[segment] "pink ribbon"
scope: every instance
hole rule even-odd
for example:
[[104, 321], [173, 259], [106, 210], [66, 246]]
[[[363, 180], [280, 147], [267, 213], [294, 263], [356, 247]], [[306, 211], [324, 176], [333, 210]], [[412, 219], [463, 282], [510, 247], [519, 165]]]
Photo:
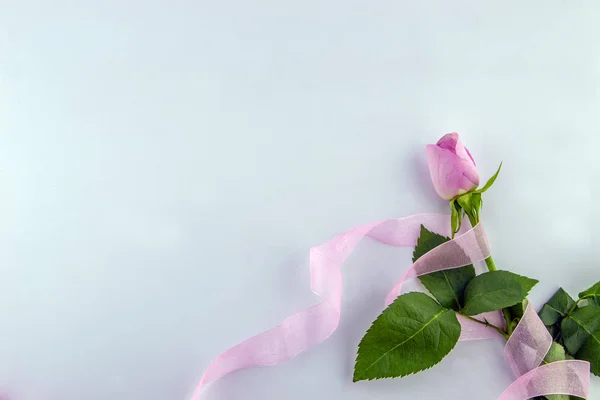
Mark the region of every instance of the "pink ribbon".
[[523, 400], [545, 395], [560, 394], [575, 396], [585, 399], [589, 397], [590, 371], [590, 365], [587, 361], [573, 360], [555, 362], [537, 367], [523, 375], [511, 384], [503, 393], [498, 400]]
[[515, 375], [518, 379], [511, 384], [500, 397], [499, 400], [520, 400], [540, 396], [556, 394], [564, 394], [584, 398], [588, 397], [590, 378], [590, 366], [588, 362], [576, 360], [560, 361], [540, 366], [552, 344], [553, 339], [532, 306], [528, 305], [523, 316], [505, 346], [505, 355]]
[[[310, 250], [310, 274], [312, 291], [324, 300], [320, 303], [286, 318], [281, 325], [244, 341], [220, 355], [208, 366], [190, 400], [197, 400], [206, 384], [235, 371], [256, 366], [277, 365], [322, 342], [335, 332], [339, 324], [342, 289], [341, 266], [363, 238], [368, 237], [393, 246], [415, 246], [419, 235], [421, 224], [430, 230], [449, 236], [449, 216], [440, 214], [421, 214], [404, 218], [387, 220], [360, 226]], [[545, 394], [568, 394], [586, 398], [589, 382], [589, 363], [586, 376], [582, 376], [582, 362], [576, 361], [563, 362], [560, 367], [553, 364], [537, 367], [544, 356], [539, 357], [547, 344], [547, 338], [538, 341], [530, 341], [530, 336], [539, 334], [537, 313], [528, 311], [515, 331], [526, 332], [509, 341], [505, 352], [513, 369], [518, 368], [519, 373], [524, 372], [502, 395], [499, 400], [526, 399], [540, 394], [527, 397], [513, 397], [545, 390]], [[403, 282], [414, 277], [446, 269], [456, 268], [484, 260], [490, 255], [488, 243], [482, 226], [478, 225], [465, 233], [437, 247], [417, 260], [394, 286], [386, 299], [386, 305], [392, 302], [401, 292]], [[493, 329], [459, 316], [462, 327], [461, 340], [476, 340], [500, 337], [499, 333]], [[554, 379], [545, 379], [559, 372], [576, 376], [580, 385], [564, 386]], [[498, 312], [485, 314], [485, 318], [492, 323], [501, 324], [502, 320]], [[518, 351], [523, 348], [529, 349], [527, 360], [520, 362]]]

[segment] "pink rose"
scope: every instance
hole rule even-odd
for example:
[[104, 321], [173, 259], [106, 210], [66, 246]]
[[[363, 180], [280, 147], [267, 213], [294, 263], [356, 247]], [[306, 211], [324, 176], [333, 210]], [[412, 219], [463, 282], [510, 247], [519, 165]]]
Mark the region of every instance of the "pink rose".
[[438, 141], [436, 145], [426, 145], [426, 151], [427, 159], [429, 166], [431, 177], [436, 191], [443, 199], [450, 200], [457, 196], [475, 189], [479, 184], [479, 174], [477, 170], [475, 162], [467, 148], [462, 144], [457, 133], [450, 133], [445, 135]]

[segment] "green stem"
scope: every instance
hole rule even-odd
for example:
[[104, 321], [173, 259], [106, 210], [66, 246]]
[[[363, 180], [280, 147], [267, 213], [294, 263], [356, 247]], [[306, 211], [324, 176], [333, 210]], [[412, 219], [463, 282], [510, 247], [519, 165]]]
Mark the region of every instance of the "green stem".
[[567, 316], [571, 314], [577, 307], [579, 303], [583, 300], [585, 299], [583, 298], [579, 298], [567, 313]]
[[[503, 313], [506, 325], [508, 335], [510, 336], [512, 333], [511, 325], [512, 321], [512, 317], [510, 312], [509, 310], [505, 308], [506, 309], [502, 309], [502, 313]], [[494, 261], [491, 255], [489, 257], [485, 259], [486, 264], [490, 272], [491, 271], [496, 271], [497, 269]]]
[[[478, 213], [474, 215], [468, 212], [466, 212], [466, 216], [467, 215], [472, 226], [473, 227], [475, 227], [479, 222], [479, 218]], [[491, 271], [496, 271], [497, 269], [493, 259], [490, 254], [490, 256], [489, 257], [485, 259], [486, 264], [490, 272]]]
[[[502, 313], [503, 313], [506, 325], [507, 333], [507, 339], [512, 333], [511, 325], [512, 321], [512, 317], [509, 310], [505, 308], [506, 309], [502, 309]], [[484, 259], [489, 271], [496, 271], [497, 268], [493, 259], [491, 255]], [[479, 218], [478, 214], [472, 215], [470, 213], [466, 213], [469, 219], [472, 226], [475, 227], [479, 222]]]
[[[512, 333], [511, 325], [512, 321], [512, 317], [510, 312], [509, 310], [505, 308], [506, 309], [502, 309], [502, 311], [505, 321], [508, 335], [510, 336]], [[496, 271], [497, 269], [494, 261], [491, 255], [489, 257], [485, 259], [486, 264], [490, 272], [491, 271]]]
[[461, 315], [466, 318], [470, 320], [494, 329], [500, 333], [505, 339], [508, 339], [510, 335], [508, 334], [500, 328], [492, 324], [487, 321], [482, 321], [477, 319], [470, 316], [459, 313]]
[[485, 261], [489, 271], [496, 271], [497, 269], [494, 261], [491, 255], [489, 257], [485, 259]]

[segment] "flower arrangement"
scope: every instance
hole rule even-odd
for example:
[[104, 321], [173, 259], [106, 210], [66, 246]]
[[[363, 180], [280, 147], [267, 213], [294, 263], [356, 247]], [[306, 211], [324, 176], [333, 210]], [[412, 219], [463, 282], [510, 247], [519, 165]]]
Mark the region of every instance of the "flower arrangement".
[[[414, 247], [412, 264], [386, 297], [386, 307], [369, 328], [359, 344], [353, 377], [354, 381], [401, 377], [433, 367], [453, 350], [459, 340], [506, 339], [504, 354], [517, 379], [500, 395], [499, 400], [563, 400], [588, 399], [590, 374], [600, 375], [600, 282], [581, 292], [576, 300], [560, 287], [537, 314], [526, 297], [538, 281], [509, 271], [498, 269], [493, 260], [481, 221], [484, 193], [492, 187], [502, 167], [481, 187], [479, 173], [473, 157], [456, 133], [450, 133], [425, 149], [434, 190], [450, 205], [450, 214], [423, 214], [371, 223], [353, 229], [311, 249], [310, 254], [311, 289], [324, 301], [285, 319], [278, 327], [246, 340], [217, 357], [206, 370], [192, 397], [197, 400], [206, 384], [234, 371], [254, 366], [275, 365], [285, 361], [329, 338], [336, 330], [340, 320], [342, 288], [341, 266], [360, 241], [366, 237], [389, 245]], [[425, 291], [403, 293], [402, 284], [410, 278], [418, 278]], [[477, 274], [474, 264], [485, 263], [487, 271]]]
[[[400, 377], [427, 369], [441, 361], [454, 347], [460, 338], [461, 328], [459, 317], [495, 330], [510, 343], [516, 341], [516, 351], [508, 350], [507, 357], [518, 377], [535, 370], [541, 364], [545, 365], [570, 360], [582, 360], [589, 363], [594, 374], [600, 373], [600, 282], [581, 292], [577, 301], [561, 288], [545, 304], [537, 317], [528, 312], [527, 294], [539, 281], [507, 271], [498, 270], [490, 254], [485, 259], [488, 271], [477, 276], [472, 264], [420, 275], [418, 278], [429, 293], [413, 292], [400, 295], [377, 318], [360, 343], [354, 371], [354, 380]], [[474, 229], [479, 224], [484, 192], [490, 188], [498, 176], [500, 169], [479, 189], [479, 174], [473, 158], [456, 133], [444, 135], [435, 145], [427, 145], [426, 152], [432, 181], [438, 195], [449, 202], [451, 211], [451, 237], [445, 237], [429, 230], [423, 225], [414, 251], [413, 262], [444, 243], [449, 243], [461, 229], [461, 222], [465, 214]], [[579, 363], [561, 363], [552, 374], [539, 370], [533, 375], [535, 379], [527, 378], [518, 391], [527, 398], [558, 400], [587, 395], [587, 379], [573, 368], [586, 369], [587, 365]], [[484, 313], [502, 312], [500, 323], [494, 325]], [[529, 350], [534, 354], [533, 360], [520, 360], [524, 365], [519, 365], [517, 359], [530, 357], [519, 353]], [[537, 323], [538, 327], [543, 325], [547, 330], [536, 331], [532, 326]], [[523, 318], [528, 327], [521, 327], [526, 333], [518, 332]], [[577, 379], [570, 387], [565, 377]], [[553, 383], [547, 381], [549, 377], [559, 380]], [[455, 247], [452, 251], [462, 251]]]

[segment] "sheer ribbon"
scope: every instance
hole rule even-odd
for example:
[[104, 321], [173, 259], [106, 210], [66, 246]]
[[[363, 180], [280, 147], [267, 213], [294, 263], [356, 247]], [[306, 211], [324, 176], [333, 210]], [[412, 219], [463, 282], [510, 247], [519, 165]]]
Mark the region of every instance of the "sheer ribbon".
[[[360, 226], [310, 250], [310, 274], [312, 291], [322, 298], [322, 302], [286, 318], [281, 325], [244, 341], [221, 354], [207, 368], [190, 400], [198, 400], [205, 385], [235, 371], [257, 366], [277, 365], [322, 342], [334, 333], [339, 324], [341, 312], [342, 280], [341, 266], [363, 238], [368, 237], [389, 245], [403, 247], [416, 245], [422, 225], [435, 232], [449, 236], [449, 216], [442, 214], [421, 214], [398, 219], [391, 219]], [[500, 397], [499, 400], [522, 400], [546, 394], [565, 394], [587, 398], [589, 383], [589, 364], [581, 361], [566, 361], [539, 366], [552, 343], [552, 339], [532, 308], [528, 307], [520, 323], [506, 345], [505, 354], [517, 378]], [[482, 225], [480, 224], [466, 232], [426, 253], [411, 266], [394, 286], [386, 298], [386, 306], [400, 295], [404, 281], [432, 272], [460, 267], [485, 260], [490, 254], [489, 246]], [[459, 316], [462, 328], [460, 340], [477, 340], [502, 337], [495, 329]], [[504, 324], [499, 311], [480, 316], [497, 325]]]

